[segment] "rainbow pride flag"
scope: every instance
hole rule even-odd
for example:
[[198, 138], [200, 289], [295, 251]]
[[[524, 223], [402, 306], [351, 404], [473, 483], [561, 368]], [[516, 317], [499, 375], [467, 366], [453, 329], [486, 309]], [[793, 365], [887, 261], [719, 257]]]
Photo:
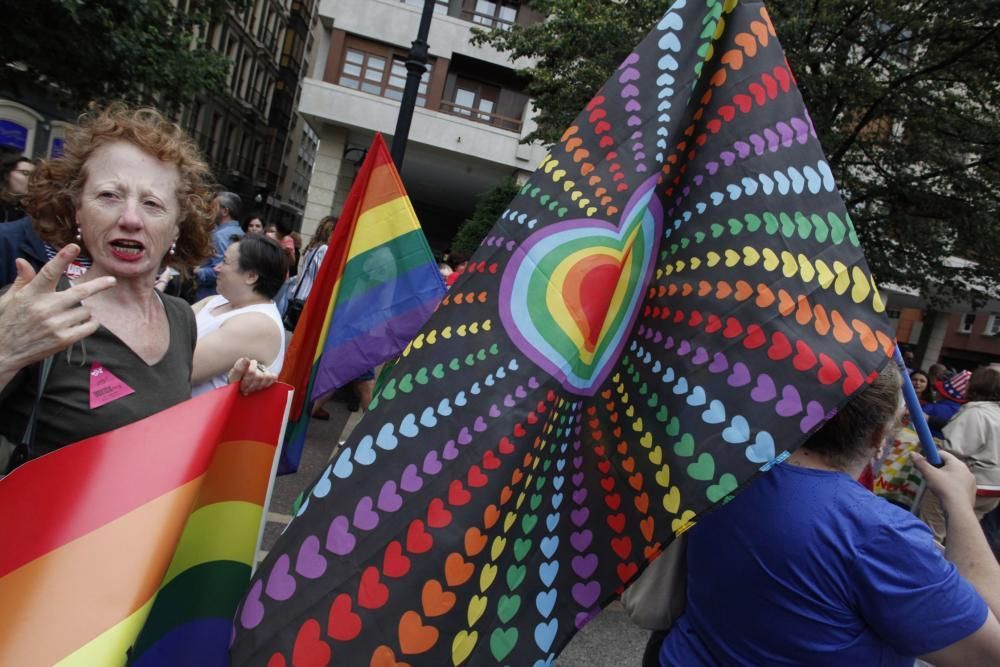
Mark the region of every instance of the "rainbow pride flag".
[[351, 189], [293, 338], [280, 379], [297, 388], [279, 473], [294, 472], [298, 468], [309, 422], [311, 397], [329, 393], [401, 352], [433, 313], [446, 289], [421, 227], [382, 137], [377, 133]]
[[0, 659], [2, 665], [77, 665], [170, 664], [227, 665], [233, 613], [247, 585], [262, 533], [263, 519], [292, 389], [281, 384], [243, 398], [235, 385], [196, 398], [128, 426], [76, 443], [23, 465], [0, 482]]

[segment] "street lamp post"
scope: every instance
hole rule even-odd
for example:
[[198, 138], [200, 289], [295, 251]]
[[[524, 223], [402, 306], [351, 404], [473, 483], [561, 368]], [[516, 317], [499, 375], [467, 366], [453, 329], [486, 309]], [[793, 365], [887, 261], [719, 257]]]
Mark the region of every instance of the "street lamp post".
[[407, 71], [407, 77], [391, 148], [391, 154], [397, 170], [401, 171], [412, 118], [421, 79], [427, 68], [429, 46], [427, 40], [431, 20], [436, 0], [424, 0], [424, 5], [419, 26], [417, 38], [413, 41], [405, 63]]

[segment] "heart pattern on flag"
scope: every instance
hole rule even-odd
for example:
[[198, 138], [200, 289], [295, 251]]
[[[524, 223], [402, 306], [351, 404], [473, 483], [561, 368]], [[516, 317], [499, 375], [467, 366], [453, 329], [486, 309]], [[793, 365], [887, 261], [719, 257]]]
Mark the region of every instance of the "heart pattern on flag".
[[501, 283], [500, 316], [511, 338], [521, 351], [560, 382], [565, 389], [579, 395], [593, 395], [607, 376], [626, 342], [628, 332], [636, 320], [644, 292], [654, 268], [658, 240], [662, 234], [663, 211], [653, 191], [657, 180], [654, 176], [637, 189], [626, 206], [617, 225], [595, 218], [569, 220], [540, 230], [527, 239], [514, 254], [504, 273]]

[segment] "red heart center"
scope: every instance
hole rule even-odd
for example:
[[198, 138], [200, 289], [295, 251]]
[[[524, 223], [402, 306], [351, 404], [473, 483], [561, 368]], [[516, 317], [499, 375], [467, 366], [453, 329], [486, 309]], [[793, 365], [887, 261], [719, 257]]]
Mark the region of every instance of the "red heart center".
[[628, 251], [620, 262], [608, 254], [592, 254], [582, 259], [568, 271], [562, 292], [567, 308], [584, 337], [584, 347], [588, 352], [593, 353], [598, 343], [619, 280], [621, 276], [623, 263], [628, 260]]

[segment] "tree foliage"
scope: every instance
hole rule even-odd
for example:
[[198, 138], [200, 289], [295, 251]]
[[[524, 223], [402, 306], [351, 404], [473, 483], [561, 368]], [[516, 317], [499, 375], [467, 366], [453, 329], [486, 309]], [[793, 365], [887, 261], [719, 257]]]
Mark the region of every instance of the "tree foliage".
[[471, 256], [520, 189], [512, 178], [500, 183], [481, 197], [478, 201], [472, 214], [460, 227], [452, 243], [452, 251], [461, 251]]
[[51, 94], [67, 108], [81, 110], [89, 104], [123, 100], [134, 103], [156, 103], [164, 107], [170, 107], [191, 98], [200, 91], [223, 86], [230, 62], [221, 54], [193, 47], [196, 28], [205, 26], [229, 6], [243, 8], [248, 0], [190, 0], [187, 11], [180, 11], [168, 0], [0, 0], [0, 12], [9, 28], [0, 42], [0, 84], [14, 90], [38, 83], [48, 84]]
[[[997, 294], [1000, 280], [1000, 91], [995, 72], [1000, 68], [1000, 3], [990, 0], [914, 1], [882, 0], [768, 0], [768, 8], [878, 281], [908, 287], [942, 298]], [[604, 81], [671, 3], [667, 0], [529, 0], [532, 6], [550, 16], [545, 23], [481, 33], [475, 39], [537, 63], [525, 71], [536, 109], [538, 130], [526, 139], [554, 143]], [[955, 255], [978, 263], [974, 266], [956, 267], [947, 259]]]

